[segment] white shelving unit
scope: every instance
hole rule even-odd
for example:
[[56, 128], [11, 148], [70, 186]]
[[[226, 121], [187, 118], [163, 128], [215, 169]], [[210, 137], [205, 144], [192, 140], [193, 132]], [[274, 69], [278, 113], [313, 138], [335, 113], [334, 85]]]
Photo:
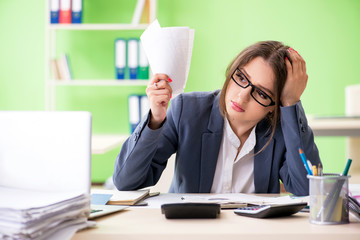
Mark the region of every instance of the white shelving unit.
[[[119, 87], [140, 86], [146, 86], [148, 81], [144, 80], [121, 80], [121, 81], [114, 79], [79, 79], [67, 81], [60, 81], [52, 79], [50, 68], [50, 60], [56, 58], [56, 50], [57, 44], [56, 39], [57, 31], [83, 31], [104, 30], [102, 31], [145, 30], [149, 24], [116, 24], [118, 23], [110, 24], [50, 24], [49, 0], [45, 0], [46, 2], [45, 47], [46, 48], [45, 55], [45, 109], [52, 111], [56, 110], [56, 91], [57, 87], [80, 86], [115, 86]], [[121, 146], [128, 136], [114, 134], [116, 135], [93, 135], [92, 140], [92, 154], [103, 154], [117, 147]], [[149, 0], [149, 16], [150, 22], [156, 19], [157, 0]]]
[[77, 80], [79, 79], [72, 81], [58, 81], [54, 80], [49, 84], [52, 84], [56, 86], [147, 86], [148, 81], [144, 80], [136, 80], [138, 81], [130, 80], [120, 80], [122, 81], [105, 79], [101, 80]]
[[145, 30], [148, 25], [149, 24], [49, 24], [49, 29], [52, 30]]

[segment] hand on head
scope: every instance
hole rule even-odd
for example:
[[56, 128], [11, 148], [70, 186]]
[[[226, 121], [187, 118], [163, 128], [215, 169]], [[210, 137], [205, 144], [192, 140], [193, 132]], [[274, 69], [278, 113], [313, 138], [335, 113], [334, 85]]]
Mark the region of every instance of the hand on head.
[[165, 74], [155, 74], [151, 80], [150, 80], [146, 90], [147, 95], [149, 99], [151, 112], [151, 117], [149, 125], [150, 128], [155, 129], [159, 128], [165, 119], [166, 115], [167, 107], [172, 95], [172, 89], [168, 83], [173, 81]]
[[306, 65], [304, 60], [298, 52], [291, 48], [288, 49], [290, 60], [286, 58], [285, 61], [287, 68], [287, 78], [280, 98], [282, 106], [290, 106], [295, 104], [299, 101], [302, 94], [305, 89], [307, 83], [308, 77], [306, 70]]

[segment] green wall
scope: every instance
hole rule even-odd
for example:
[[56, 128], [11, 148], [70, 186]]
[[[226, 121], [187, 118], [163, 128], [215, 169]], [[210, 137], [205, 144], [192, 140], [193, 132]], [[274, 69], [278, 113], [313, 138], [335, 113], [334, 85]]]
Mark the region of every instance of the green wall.
[[[309, 80], [302, 101], [307, 113], [319, 115], [344, 115], [344, 90], [347, 85], [360, 83], [360, 46], [360, 0], [304, 0], [300, 1], [278, 0], [158, 0], [158, 18], [161, 26], [188, 26], [195, 29], [195, 38], [191, 68], [185, 91], [206, 91], [221, 88], [228, 63], [245, 47], [259, 40], [279, 40], [291, 46], [298, 51], [306, 61]], [[0, 2], [0, 90], [0, 110], [43, 110], [45, 105], [44, 72], [45, 52], [45, 1], [4, 0]], [[90, 110], [93, 115], [93, 133], [129, 133], [129, 127], [127, 121], [127, 96], [131, 93], [144, 93], [145, 87], [58, 87], [57, 110]], [[113, 63], [114, 59], [113, 52], [114, 39], [118, 37], [139, 37], [142, 31], [59, 31], [57, 54], [64, 52], [69, 54], [74, 79], [101, 79], [114, 77]], [[136, 0], [84, 0], [84, 23], [103, 23], [130, 22]], [[345, 137], [317, 137], [316, 140], [326, 172], [340, 172], [343, 168], [345, 160]], [[112, 174], [114, 160], [120, 148], [103, 155], [93, 155], [92, 180], [96, 182], [103, 181]]]

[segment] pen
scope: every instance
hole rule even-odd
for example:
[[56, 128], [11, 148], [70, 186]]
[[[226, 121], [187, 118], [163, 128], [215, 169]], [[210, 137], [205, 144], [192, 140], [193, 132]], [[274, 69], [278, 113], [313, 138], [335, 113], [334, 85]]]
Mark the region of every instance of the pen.
[[349, 169], [352, 162], [352, 159], [348, 159], [347, 163], [342, 175], [345, 176], [349, 175], [348, 174]]
[[300, 147], [299, 149], [299, 153], [302, 160], [307, 171], [309, 175], [313, 175], [307, 163], [307, 160], [305, 155], [302, 149]]
[[[332, 216], [338, 199], [343, 185], [345, 181], [344, 179], [340, 179], [342, 180], [338, 180], [337, 185], [336, 183], [331, 192], [328, 196], [328, 198], [330, 197], [329, 201], [326, 201], [329, 199], [326, 199], [324, 204], [326, 210], [327, 205], [331, 204], [330, 205], [328, 215], [327, 214], [326, 220], [329, 221], [331, 217]], [[344, 170], [342, 176], [347, 176], [348, 174], [349, 169], [352, 162], [352, 159], [348, 159]]]
[[316, 166], [312, 166], [313, 170], [313, 174], [314, 176], [318, 176], [317, 166], [316, 168]]
[[321, 163], [319, 163], [318, 166], [318, 175], [321, 176], [323, 175], [323, 171]]

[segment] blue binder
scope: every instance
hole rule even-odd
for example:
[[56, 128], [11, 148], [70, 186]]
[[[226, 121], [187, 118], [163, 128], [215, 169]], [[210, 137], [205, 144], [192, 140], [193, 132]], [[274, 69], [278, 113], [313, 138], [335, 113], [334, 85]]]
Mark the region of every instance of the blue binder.
[[82, 23], [82, 8], [83, 8], [82, 4], [82, 0], [72, 0], [72, 23]]
[[115, 63], [116, 75], [116, 79], [124, 79], [125, 77], [126, 59], [126, 40], [121, 38], [119, 38], [115, 40]]
[[137, 79], [138, 75], [138, 60], [139, 44], [139, 40], [134, 38], [130, 38], [132, 39], [128, 39], [127, 46], [128, 54], [127, 59], [127, 63], [129, 71], [129, 79]]
[[140, 99], [138, 95], [130, 95], [128, 98], [129, 116], [130, 130], [132, 134], [139, 123], [140, 121]]
[[140, 102], [140, 119], [148, 114], [148, 113], [150, 109], [150, 104], [148, 98], [148, 96], [146, 95], [141, 95], [139, 96]]
[[50, 3], [50, 23], [53, 24], [58, 24], [59, 22], [59, 0], [51, 0]]

